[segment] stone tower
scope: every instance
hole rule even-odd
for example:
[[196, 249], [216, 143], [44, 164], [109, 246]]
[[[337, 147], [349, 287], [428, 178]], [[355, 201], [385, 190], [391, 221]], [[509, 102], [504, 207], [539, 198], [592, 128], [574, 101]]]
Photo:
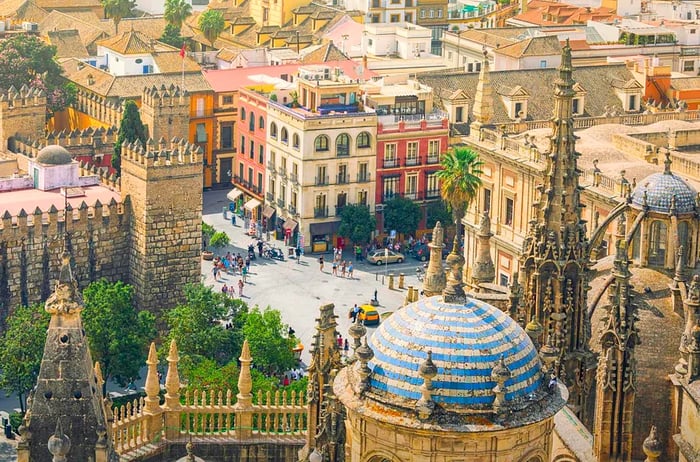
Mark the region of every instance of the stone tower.
[[30, 396], [18, 446], [18, 462], [51, 462], [53, 458], [49, 442], [57, 427], [71, 440], [67, 460], [105, 462], [112, 460], [113, 452], [107, 430], [108, 422], [102, 394], [102, 378], [98, 367], [93, 365], [80, 314], [83, 308], [82, 298], [70, 266], [71, 255], [64, 250], [59, 277], [55, 290], [44, 306], [51, 316], [37, 384]]
[[613, 282], [608, 290], [609, 304], [600, 338], [601, 351], [597, 374], [594, 431], [594, 453], [597, 461], [631, 461], [633, 452], [633, 415], [636, 390], [635, 347], [640, 342], [636, 325], [637, 317], [637, 307], [632, 302], [633, 298], [629, 281], [631, 276], [628, 266], [628, 251], [624, 235], [624, 213], [621, 218], [617, 243], [617, 251], [612, 272]]
[[190, 97], [187, 91], [171, 84], [168, 89], [164, 85], [159, 88], [154, 87], [144, 89], [141, 102], [140, 113], [142, 121], [147, 127], [149, 137], [155, 140], [163, 139], [169, 142], [174, 137], [181, 137], [189, 133], [190, 107]]
[[201, 184], [202, 172], [201, 151], [183, 140], [170, 142], [168, 148], [163, 140], [157, 144], [150, 139], [145, 147], [138, 142], [122, 145], [122, 165], [121, 188], [123, 198], [130, 208], [131, 214], [130, 226], [129, 265], [130, 283], [134, 286], [136, 307], [158, 313], [163, 309], [173, 306], [181, 300], [184, 286], [188, 283], [197, 283], [200, 279], [202, 189]]
[[430, 260], [424, 277], [423, 288], [424, 295], [428, 297], [441, 294], [445, 287], [446, 281], [446, 277], [445, 272], [442, 266], [442, 250], [444, 246], [444, 232], [441, 224], [438, 220], [433, 230], [431, 242], [428, 245], [430, 249]]
[[579, 416], [584, 423], [590, 424], [590, 416], [586, 416], [586, 403], [593, 377], [595, 362], [588, 346], [590, 334], [590, 320], [587, 309], [587, 298], [589, 265], [585, 222], [581, 219], [580, 187], [572, 112], [573, 86], [571, 58], [571, 49], [567, 43], [563, 48], [559, 76], [555, 83], [553, 129], [546, 157], [547, 167], [543, 184], [538, 185], [539, 196], [533, 203], [535, 213], [523, 246], [519, 275], [524, 297], [520, 300], [521, 313], [518, 317], [528, 322], [526, 330], [536, 343], [543, 345], [550, 360], [551, 372], [563, 380], [570, 392], [569, 405]]
[[25, 138], [29, 137], [33, 138], [45, 132], [46, 120], [46, 108], [47, 100], [42, 90], [31, 88], [24, 85], [18, 90], [12, 85], [8, 91], [0, 96], [0, 140], [3, 150], [8, 149], [8, 139], [13, 136], [20, 135]]

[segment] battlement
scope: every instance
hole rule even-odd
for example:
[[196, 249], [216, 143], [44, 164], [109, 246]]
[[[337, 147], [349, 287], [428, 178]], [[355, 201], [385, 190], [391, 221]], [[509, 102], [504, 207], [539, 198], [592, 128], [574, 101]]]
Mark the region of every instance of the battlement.
[[47, 101], [46, 96], [42, 90], [37, 88], [31, 88], [24, 84], [18, 91], [13, 85], [5, 92], [0, 95], [0, 111], [16, 109], [26, 107], [34, 108], [37, 106], [45, 106]]
[[159, 89], [155, 86], [150, 88], [146, 87], [144, 88], [142, 98], [142, 107], [145, 105], [153, 107], [172, 106], [179, 106], [186, 107], [188, 111], [190, 102], [189, 97], [189, 93], [187, 90], [183, 90], [178, 86], [172, 84], [167, 88], [163, 84]]
[[88, 115], [99, 122], [106, 123], [113, 126], [118, 126], [120, 121], [123, 108], [121, 100], [111, 100], [91, 92], [79, 90], [76, 96], [75, 109]]
[[93, 175], [99, 177], [100, 184], [113, 190], [120, 191], [120, 177], [115, 173], [110, 174], [108, 169], [81, 161], [79, 164], [80, 177]]
[[128, 162], [149, 168], [167, 168], [175, 166], [196, 165], [201, 168], [201, 160], [202, 150], [201, 148], [182, 139], [176, 137], [171, 140], [169, 149], [167, 146], [167, 141], [162, 137], [157, 143], [152, 139], [147, 140], [145, 150], [143, 145], [138, 140], [132, 143], [124, 143], [122, 146], [122, 162]]
[[35, 139], [31, 137], [18, 135], [13, 136], [9, 144], [9, 149], [13, 152], [25, 155], [30, 158], [35, 158], [40, 150], [47, 145], [59, 145], [72, 152], [71, 148], [81, 148], [85, 147], [94, 148], [104, 145], [112, 145], [116, 142], [118, 129], [114, 126], [106, 129], [101, 127], [97, 128], [90, 127], [83, 130], [76, 129], [72, 131], [54, 131], [50, 132], [43, 138], [39, 139]]

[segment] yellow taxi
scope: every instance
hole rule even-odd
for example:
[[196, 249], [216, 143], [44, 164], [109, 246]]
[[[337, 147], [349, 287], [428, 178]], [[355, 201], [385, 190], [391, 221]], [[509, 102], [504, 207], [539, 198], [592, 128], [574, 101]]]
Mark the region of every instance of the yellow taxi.
[[374, 306], [367, 304], [360, 306], [359, 318], [363, 321], [364, 325], [378, 325], [380, 321], [380, 316], [378, 312]]

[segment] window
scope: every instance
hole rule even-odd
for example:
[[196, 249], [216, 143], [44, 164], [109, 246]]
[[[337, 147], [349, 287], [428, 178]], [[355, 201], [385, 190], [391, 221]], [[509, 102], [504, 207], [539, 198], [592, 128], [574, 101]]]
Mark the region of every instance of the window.
[[358, 166], [358, 181], [362, 182], [369, 181], [369, 178], [368, 163], [360, 163]]
[[394, 167], [398, 166], [397, 158], [396, 160], [397, 147], [396, 143], [389, 143], [385, 145], [384, 160], [384, 167]]
[[696, 29], [690, 29], [690, 34], [696, 34]]
[[268, 162], [270, 165], [273, 169], [276, 164], [276, 152], [272, 150], [271, 150], [268, 158]]
[[329, 141], [328, 137], [324, 135], [321, 135], [315, 138], [315, 150], [318, 151], [328, 151], [329, 147]]
[[420, 17], [423, 18], [427, 17], [426, 16], [425, 10], [423, 9], [421, 9], [420, 13]]
[[221, 149], [231, 149], [233, 146], [233, 122], [221, 123], [221, 135], [220, 140], [221, 146], [220, 144]]
[[137, 58], [135, 61], [136, 64], [141, 64], [143, 61], [143, 59], [141, 58]]
[[463, 122], [463, 116], [464, 108], [461, 106], [457, 106], [455, 112], [455, 122]]
[[286, 192], [286, 186], [283, 182], [280, 187], [280, 192], [279, 199], [283, 201], [285, 200], [287, 195]]
[[411, 174], [406, 176], [405, 189], [406, 198], [413, 199], [413, 200], [417, 199], [418, 181], [418, 174]]
[[373, 44], [373, 41], [370, 37], [370, 39], [368, 39], [368, 45], [370, 48]]
[[439, 159], [440, 145], [440, 140], [429, 140], [428, 145], [428, 163], [437, 163]]
[[294, 133], [292, 142], [293, 148], [298, 149], [300, 148], [300, 138], [298, 134], [296, 133]]
[[483, 211], [488, 212], [490, 211], [491, 207], [491, 190], [487, 188], [483, 188], [484, 194]]
[[516, 102], [514, 107], [515, 109], [515, 116], [516, 118], [521, 116], [521, 114], [523, 111], [523, 103], [519, 102]]
[[507, 226], [512, 226], [513, 224], [514, 202], [512, 198], [506, 198], [505, 201], [505, 211], [504, 224]]
[[316, 185], [324, 185], [328, 184], [327, 170], [326, 166], [318, 166], [317, 169]]
[[438, 18], [442, 18], [443, 16], [443, 10], [441, 9], [439, 10], [437, 10]]
[[196, 142], [199, 143], [203, 143], [207, 142], [207, 136], [206, 127], [204, 123], [200, 123], [196, 125]]
[[627, 110], [633, 111], [637, 109], [637, 99], [636, 95], [630, 95], [629, 98], [629, 109]]
[[297, 206], [297, 192], [293, 191], [292, 191], [291, 195], [291, 199], [290, 204], [295, 210]]
[[390, 22], [392, 23], [396, 23], [400, 22], [400, 15], [390, 15]]
[[222, 104], [226, 105], [230, 105], [233, 104], [233, 96], [229, 95], [227, 96], [223, 96], [222, 99]]
[[270, 178], [269, 183], [269, 189], [268, 193], [274, 198], [275, 194], [275, 187], [276, 185], [274, 179]]
[[580, 106], [580, 100], [577, 98], [576, 98], [572, 100], [572, 113], [575, 115], [579, 114]]
[[239, 165], [239, 180], [242, 181], [244, 176], [244, 166], [241, 162]]
[[280, 132], [280, 138], [282, 143], [288, 144], [288, 132], [286, 128], [287, 127], [283, 127]]
[[264, 147], [263, 145], [259, 145], [258, 159], [258, 163], [263, 164], [264, 160]]
[[370, 147], [370, 137], [369, 133], [365, 132], [362, 132], [358, 135], [357, 140], [357, 148], [366, 148]]
[[508, 287], [509, 285], [509, 279], [510, 279], [508, 275], [504, 273], [500, 273], [499, 276], [499, 285], [503, 286], [504, 287]]
[[254, 174], [253, 169], [249, 167], [248, 170], [248, 181], [249, 185], [253, 186], [253, 180]]
[[359, 191], [358, 193], [357, 202], [360, 205], [368, 206], [367, 201], [368, 194], [367, 196], [367, 191]]
[[546, 68], [547, 66], [547, 61], [545, 60], [540, 60], [540, 68]]
[[417, 165], [418, 161], [418, 142], [407, 142], [406, 161], [406, 165]]
[[380, 18], [378, 14], [374, 14], [372, 17], [372, 23], [379, 23]]
[[348, 183], [348, 173], [347, 175], [348, 170], [347, 165], [343, 164], [342, 164], [338, 166], [337, 184], [343, 184]]
[[262, 189], [263, 183], [263, 175], [262, 173], [258, 173], [257, 176], [257, 184], [258, 188]]
[[246, 120], [246, 113], [245, 108], [241, 108], [240, 118], [242, 121]]
[[250, 142], [249, 157], [250, 159], [254, 159], [255, 153], [255, 145], [254, 140], [251, 139]]
[[683, 71], [686, 72], [690, 72], [694, 71], [695, 65], [695, 61], [693, 60], [687, 60], [683, 62]]
[[440, 195], [440, 190], [439, 179], [438, 174], [434, 172], [427, 175], [426, 180], [427, 186], [426, 191], [426, 195], [428, 198], [439, 197]]
[[262, 115], [261, 117], [260, 115], [259, 120], [259, 129], [264, 129], [265, 125], [265, 121]]
[[411, 23], [413, 22], [413, 18], [412, 13], [406, 13], [404, 18], [405, 22]]
[[435, 10], [431, 9], [429, 11], [429, 16], [430, 18], [434, 18], [434, 11]]
[[246, 144], [246, 140], [245, 136], [241, 136], [241, 143], [240, 141], [241, 153], [244, 154], [245, 154]]
[[472, 64], [471, 62], [467, 64], [467, 71], [468, 73], [472, 73], [474, 71], [473, 62]]
[[270, 126], [270, 134], [271, 138], [276, 139], [277, 139], [277, 127], [275, 123], [273, 121]]
[[254, 132], [255, 130], [255, 125], [256, 121], [254, 112], [251, 111], [249, 117], [249, 130], [250, 132]]
[[349, 151], [350, 137], [346, 134], [343, 133], [338, 136], [336, 140], [336, 156], [349, 156]]
[[397, 191], [399, 187], [399, 178], [400, 177], [396, 176], [391, 177], [383, 178], [383, 202], [390, 200], [395, 197]]

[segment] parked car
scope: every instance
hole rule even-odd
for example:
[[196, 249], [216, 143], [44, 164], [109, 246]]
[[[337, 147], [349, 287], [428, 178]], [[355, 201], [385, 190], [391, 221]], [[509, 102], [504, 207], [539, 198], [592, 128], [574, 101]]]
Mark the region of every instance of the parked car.
[[360, 309], [359, 316], [361, 321], [363, 321], [364, 325], [378, 325], [380, 321], [380, 316], [375, 307], [371, 305], [368, 304], [359, 306]]
[[381, 265], [387, 263], [402, 263], [405, 259], [404, 255], [400, 253], [385, 249], [381, 249], [370, 252], [367, 257], [367, 261], [372, 264]]
[[[423, 262], [427, 261], [430, 257], [430, 252], [431, 250], [428, 244], [418, 243], [413, 247], [412, 252], [413, 256], [418, 260]], [[445, 259], [450, 252], [450, 248], [447, 246], [442, 247], [442, 259]]]

